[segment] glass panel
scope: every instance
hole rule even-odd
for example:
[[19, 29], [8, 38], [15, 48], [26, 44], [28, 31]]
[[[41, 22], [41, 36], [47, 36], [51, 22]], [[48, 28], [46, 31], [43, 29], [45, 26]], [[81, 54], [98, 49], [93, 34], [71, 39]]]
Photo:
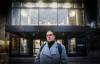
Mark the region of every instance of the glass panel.
[[39, 49], [35, 49], [35, 50], [36, 55], [39, 51]]
[[11, 45], [10, 43], [11, 47], [11, 55], [16, 55], [17, 54], [18, 56], [19, 50], [19, 45], [18, 41], [19, 43], [19, 38], [17, 38], [13, 37], [12, 39], [11, 37]]
[[72, 39], [68, 40], [68, 53], [73, 54], [71, 53], [76, 53], [76, 39], [74, 38], [70, 38]]
[[30, 25], [38, 25], [38, 9], [32, 9], [31, 14], [31, 21]]
[[38, 9], [21, 9], [21, 25], [37, 25], [38, 23]]
[[20, 53], [24, 53], [22, 54], [28, 53], [27, 42], [27, 40], [22, 38], [20, 38]]
[[57, 9], [40, 9], [39, 12], [39, 25], [57, 25]]
[[4, 40], [0, 40], [0, 53], [5, 53], [5, 41]]
[[9, 53], [9, 44], [10, 42], [9, 37], [9, 33], [7, 32], [5, 32], [5, 49], [6, 51], [4, 52]]
[[36, 56], [39, 51], [40, 45], [40, 39], [36, 39], [38, 40], [33, 40], [33, 46], [34, 44], [33, 51], [33, 56]]
[[[56, 2], [48, 3], [40, 2], [35, 3], [33, 6], [33, 3], [26, 3], [28, 4], [23, 3], [22, 6], [25, 6], [26, 4], [26, 8], [23, 9], [22, 7], [20, 12], [20, 8], [15, 8], [13, 7], [12, 11], [12, 25], [38, 25], [39, 22], [39, 25], [57, 25], [58, 22], [58, 25], [80, 25], [84, 26], [84, 10], [82, 8], [83, 3], [80, 4], [76, 3], [59, 3], [57, 4]], [[46, 7], [44, 8], [40, 7], [34, 8], [35, 4], [39, 3], [38, 4], [40, 3], [41, 6], [44, 5], [42, 6], [46, 5]], [[14, 5], [14, 3], [13, 4], [14, 7], [15, 6], [18, 5], [18, 3], [15, 3], [16, 5]], [[79, 9], [74, 9], [74, 7], [78, 8]], [[57, 8], [56, 4], [57, 5], [58, 5], [58, 10]], [[80, 7], [77, 6], [80, 5]], [[31, 7], [33, 8], [28, 8]], [[58, 14], [58, 18], [57, 16]], [[50, 8], [47, 8], [48, 7]], [[54, 7], [56, 8], [53, 8]]]
[[39, 51], [39, 49], [34, 49], [33, 57], [34, 56], [36, 56]]
[[30, 19], [31, 9], [21, 9], [21, 25], [26, 25], [30, 24], [31, 20]]
[[35, 48], [40, 48], [40, 40], [35, 40]]
[[77, 46], [76, 44], [77, 48], [77, 55], [80, 56], [86, 56], [87, 55], [86, 44], [87, 40], [86, 42], [86, 37], [78, 37], [77, 40]]
[[68, 25], [69, 24], [68, 15], [68, 9], [58, 9], [58, 25]]
[[84, 10], [82, 9], [69, 9], [69, 24], [72, 25], [79, 25], [84, 26], [85, 21], [84, 20]]
[[76, 20], [76, 10], [74, 9], [69, 9], [69, 24], [72, 25], [77, 25]]
[[85, 21], [84, 20], [84, 11], [82, 10], [76, 10], [76, 24], [79, 25], [84, 26]]
[[20, 9], [17, 9], [13, 8], [12, 11], [12, 18], [11, 16], [12, 20], [12, 25], [19, 25], [20, 23]]

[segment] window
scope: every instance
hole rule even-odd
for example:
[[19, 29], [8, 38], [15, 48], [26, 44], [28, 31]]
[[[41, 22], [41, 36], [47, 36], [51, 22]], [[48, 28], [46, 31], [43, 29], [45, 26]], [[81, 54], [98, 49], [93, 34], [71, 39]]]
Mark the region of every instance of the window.
[[9, 36], [9, 55], [12, 56], [32, 56], [32, 52], [31, 54], [32, 50], [32, 46], [33, 46], [31, 41], [28, 39], [21, 37], [18, 35], [10, 33]]
[[20, 18], [20, 9], [13, 8], [12, 11], [12, 18], [11, 16], [12, 21], [12, 25], [20, 25], [20, 21], [21, 23]]
[[69, 12], [69, 24], [72, 25], [77, 25], [76, 20], [76, 10], [72, 9], [70, 9]]
[[69, 54], [73, 54], [76, 53], [76, 39], [74, 38], [70, 38], [72, 39], [68, 40], [68, 52]]
[[33, 40], [33, 46], [34, 44], [33, 49], [33, 56], [37, 56], [35, 55], [39, 52], [40, 44], [40, 39], [35, 39], [37, 40]]
[[86, 56], [87, 53], [86, 48], [86, 41], [84, 37], [75, 37], [68, 39], [68, 56], [70, 57], [74, 56], [72, 57], [79, 56]]
[[68, 14], [69, 18], [68, 17], [69, 20], [69, 25], [79, 25], [84, 26], [84, 13], [82, 9], [69, 9], [69, 16]]
[[57, 25], [57, 9], [39, 9], [39, 25]]
[[38, 9], [32, 9], [31, 14], [31, 25], [38, 25]]
[[16, 36], [12, 34], [13, 35], [9, 37], [11, 37], [10, 40], [10, 47], [11, 45], [10, 50], [11, 50], [10, 54], [11, 56], [16, 55], [20, 54], [19, 53], [19, 45], [18, 41], [19, 43], [19, 38], [13, 36]]
[[55, 2], [49, 3], [42, 2], [30, 3], [20, 3], [16, 2], [12, 4], [12, 18], [11, 16], [12, 21], [12, 25], [77, 25], [84, 26], [85, 23], [84, 18], [84, 8], [83, 3], [68, 3], [70, 2], [66, 3], [59, 3]]
[[38, 25], [38, 9], [21, 9], [21, 25]]
[[28, 52], [28, 45], [27, 47], [28, 43], [27, 45], [27, 40], [22, 38], [20, 38], [20, 54], [27, 54]]
[[68, 9], [58, 9], [58, 25], [68, 25], [69, 24], [68, 13]]

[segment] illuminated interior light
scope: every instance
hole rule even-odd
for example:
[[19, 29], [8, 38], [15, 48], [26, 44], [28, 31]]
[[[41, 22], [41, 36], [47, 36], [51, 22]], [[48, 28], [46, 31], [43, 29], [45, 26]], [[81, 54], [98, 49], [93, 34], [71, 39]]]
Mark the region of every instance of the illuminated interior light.
[[51, 3], [49, 7], [53, 8], [57, 8], [57, 4], [58, 3], [54, 2], [52, 3]]
[[0, 45], [5, 45], [5, 41], [4, 40], [0, 40]]
[[71, 8], [72, 6], [72, 4], [70, 3], [64, 3], [63, 7], [66, 8]]
[[21, 13], [21, 15], [25, 17], [26, 16], [28, 16], [27, 12], [24, 10], [22, 10]]
[[71, 8], [72, 6], [72, 4], [70, 3], [58, 3], [58, 7], [67, 8]]
[[36, 6], [35, 3], [27, 2], [29, 3], [24, 4], [24, 7], [35, 7]]
[[28, 18], [28, 25], [31, 25], [31, 20], [29, 15]]
[[46, 24], [50, 25], [52, 23], [49, 22]]
[[74, 10], [70, 12], [69, 15], [70, 17], [74, 17], [75, 15], [75, 10]]
[[69, 17], [66, 18], [66, 22], [67, 24], [65, 25], [70, 25], [69, 21]]
[[47, 4], [41, 1], [40, 1], [36, 3], [36, 7], [47, 7]]

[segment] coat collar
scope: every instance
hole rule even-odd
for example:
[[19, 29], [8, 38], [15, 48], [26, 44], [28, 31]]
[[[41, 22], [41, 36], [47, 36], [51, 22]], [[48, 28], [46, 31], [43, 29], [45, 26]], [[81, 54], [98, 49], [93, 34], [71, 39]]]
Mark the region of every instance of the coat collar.
[[43, 49], [42, 53], [46, 55], [50, 56], [54, 54], [57, 54], [57, 50], [58, 52], [57, 47], [57, 42], [56, 42], [51, 46], [50, 50], [47, 43], [46, 44], [43, 48], [42, 51]]

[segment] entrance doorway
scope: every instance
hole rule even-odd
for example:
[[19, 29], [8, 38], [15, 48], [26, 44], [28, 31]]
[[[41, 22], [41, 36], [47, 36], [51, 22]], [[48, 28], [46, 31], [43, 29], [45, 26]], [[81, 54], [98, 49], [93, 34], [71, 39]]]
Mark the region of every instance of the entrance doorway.
[[[46, 42], [45, 32], [29, 33], [16, 32], [14, 33], [8, 33], [9, 35], [9, 39], [10, 43], [9, 47], [10, 51], [9, 52], [10, 56], [36, 56], [37, 52], [38, 53], [40, 46]], [[67, 32], [66, 33], [62, 32], [57, 32], [55, 33], [56, 39], [56, 41], [59, 43], [63, 44], [65, 46], [67, 54], [69, 57], [80, 56], [86, 56], [86, 51], [87, 53], [86, 46], [86, 39], [85, 37], [87, 36], [83, 35], [81, 34], [83, 33], [77, 33], [79, 34], [75, 33], [71, 33]]]

